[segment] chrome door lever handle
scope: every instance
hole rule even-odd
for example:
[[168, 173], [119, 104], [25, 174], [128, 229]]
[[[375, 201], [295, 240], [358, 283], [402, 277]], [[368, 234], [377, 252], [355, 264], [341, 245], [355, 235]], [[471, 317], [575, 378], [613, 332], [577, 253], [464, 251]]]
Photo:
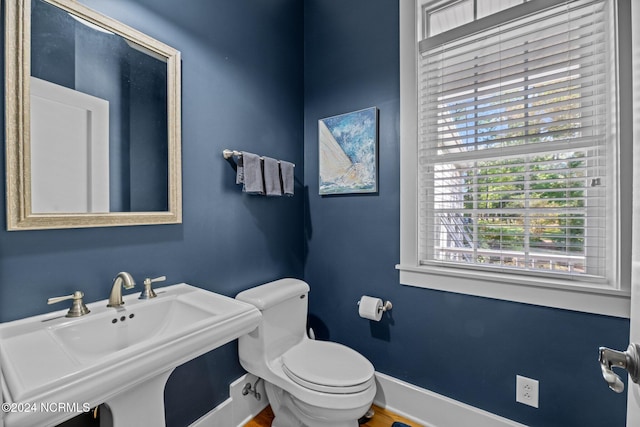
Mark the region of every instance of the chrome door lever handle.
[[626, 351], [622, 352], [602, 347], [599, 348], [599, 361], [603, 377], [613, 391], [620, 393], [624, 390], [624, 384], [618, 375], [613, 372], [612, 368], [617, 367], [627, 370], [631, 379], [635, 383], [639, 383], [640, 379], [640, 344], [631, 343]]

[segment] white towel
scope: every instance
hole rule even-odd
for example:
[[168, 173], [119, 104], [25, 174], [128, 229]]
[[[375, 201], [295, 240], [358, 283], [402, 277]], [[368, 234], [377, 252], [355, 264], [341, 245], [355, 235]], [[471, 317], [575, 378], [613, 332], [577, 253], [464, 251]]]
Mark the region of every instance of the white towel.
[[264, 187], [262, 171], [262, 163], [259, 156], [255, 154], [246, 152], [242, 152], [243, 164], [243, 191], [250, 194], [257, 194], [264, 195]]
[[284, 195], [289, 196], [294, 196], [294, 164], [286, 161], [280, 160], [280, 170], [281, 174], [282, 188]]
[[280, 178], [279, 164], [277, 160], [269, 157], [263, 157], [263, 166], [265, 189], [265, 194], [268, 196], [282, 196], [282, 189], [281, 185]]

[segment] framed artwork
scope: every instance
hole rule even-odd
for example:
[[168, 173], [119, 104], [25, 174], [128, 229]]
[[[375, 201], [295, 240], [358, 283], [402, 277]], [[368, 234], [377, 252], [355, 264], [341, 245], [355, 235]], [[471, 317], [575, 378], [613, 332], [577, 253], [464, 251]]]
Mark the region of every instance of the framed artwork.
[[377, 106], [361, 110], [322, 119], [318, 121], [319, 137], [319, 195], [363, 193], [377, 193], [378, 157], [378, 111]]

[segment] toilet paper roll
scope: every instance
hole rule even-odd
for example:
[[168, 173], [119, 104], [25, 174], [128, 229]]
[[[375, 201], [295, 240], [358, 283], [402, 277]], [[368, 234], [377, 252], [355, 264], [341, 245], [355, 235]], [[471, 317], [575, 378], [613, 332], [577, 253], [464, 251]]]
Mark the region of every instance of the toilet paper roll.
[[381, 299], [368, 296], [362, 296], [360, 300], [359, 307], [359, 313], [360, 317], [376, 321], [380, 321], [382, 317], [383, 313], [383, 302]]

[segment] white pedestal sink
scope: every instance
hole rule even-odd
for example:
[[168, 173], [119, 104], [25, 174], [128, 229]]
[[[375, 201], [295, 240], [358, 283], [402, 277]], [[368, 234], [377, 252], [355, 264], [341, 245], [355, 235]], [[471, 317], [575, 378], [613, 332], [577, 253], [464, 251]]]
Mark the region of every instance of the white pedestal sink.
[[39, 426], [54, 426], [84, 410], [105, 403], [110, 407], [114, 427], [149, 425], [164, 426], [164, 385], [175, 367], [229, 342], [254, 329], [260, 320], [260, 312], [251, 305], [183, 283], [156, 289], [158, 297], [150, 300], [137, 300], [139, 292], [124, 297], [125, 305], [118, 309], [106, 307], [107, 300], [87, 304], [92, 313], [75, 319], [65, 318], [66, 310], [0, 324], [0, 366], [4, 380], [3, 401], [17, 410], [4, 414], [4, 427]]

